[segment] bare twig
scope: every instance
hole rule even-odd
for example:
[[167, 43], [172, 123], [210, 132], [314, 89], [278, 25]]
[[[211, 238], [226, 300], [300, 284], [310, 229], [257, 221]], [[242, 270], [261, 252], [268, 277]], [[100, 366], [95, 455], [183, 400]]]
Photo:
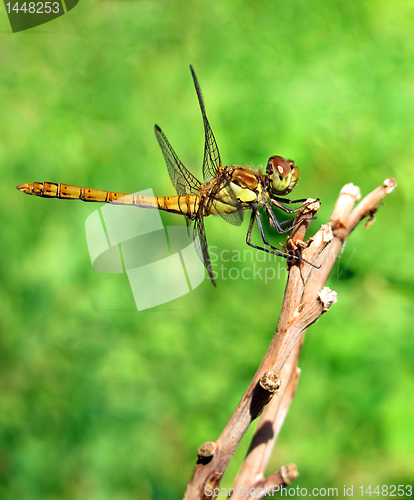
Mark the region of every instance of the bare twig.
[[[343, 245], [350, 233], [363, 218], [369, 217], [368, 223], [372, 223], [380, 200], [397, 186], [394, 179], [387, 179], [382, 185], [367, 196], [352, 210], [355, 203], [360, 197], [359, 189], [351, 184], [344, 186], [338, 199], [328, 225], [323, 225], [309, 241], [304, 243], [305, 234], [310, 222], [310, 216], [302, 220], [305, 210], [298, 214], [297, 220], [301, 222], [294, 229], [287, 242], [287, 249], [292, 256], [288, 262], [289, 273], [281, 312], [277, 328], [266, 355], [230, 419], [216, 442], [209, 442], [199, 448], [197, 464], [186, 490], [184, 498], [189, 500], [215, 498], [214, 489], [218, 487], [225, 470], [248, 426], [258, 415], [262, 414], [246, 458], [235, 481], [234, 489], [239, 487], [238, 496], [240, 491], [244, 492], [244, 498], [259, 498], [274, 487], [279, 488], [289, 483], [297, 477], [296, 467], [292, 464], [264, 478], [264, 470], [294, 394], [300, 373], [297, 364], [305, 330], [336, 302], [336, 294], [323, 286]], [[312, 217], [320, 206], [316, 201], [306, 207], [306, 213]], [[293, 257], [301, 256], [316, 267]], [[283, 384], [279, 390], [280, 378]]]

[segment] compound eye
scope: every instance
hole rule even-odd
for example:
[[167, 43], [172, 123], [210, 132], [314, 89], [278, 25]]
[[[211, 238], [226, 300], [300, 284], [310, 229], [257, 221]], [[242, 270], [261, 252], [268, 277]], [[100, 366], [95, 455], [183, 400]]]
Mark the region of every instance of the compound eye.
[[291, 173], [291, 169], [290, 165], [286, 160], [286, 159], [280, 156], [271, 156], [273, 157], [269, 158], [268, 164], [268, 168], [272, 168], [275, 176], [278, 176], [280, 180], [282, 180]]
[[269, 181], [268, 186], [272, 194], [279, 196], [283, 196], [291, 192], [298, 180], [299, 176], [299, 170], [292, 161], [279, 156], [272, 156], [269, 160], [267, 166], [267, 172]]

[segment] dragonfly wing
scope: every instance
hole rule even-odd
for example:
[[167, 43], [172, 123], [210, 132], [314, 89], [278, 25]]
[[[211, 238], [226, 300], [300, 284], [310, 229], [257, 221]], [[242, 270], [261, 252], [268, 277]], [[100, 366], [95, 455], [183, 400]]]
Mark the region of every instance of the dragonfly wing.
[[205, 133], [205, 146], [203, 164], [203, 169], [204, 183], [215, 177], [222, 164], [218, 147], [213, 133], [206, 115], [204, 102], [200, 86], [192, 66], [189, 67], [191, 71], [197, 95], [202, 114]]
[[241, 210], [237, 210], [239, 211], [229, 214], [221, 214], [221, 217], [226, 221], [231, 224], [236, 226], [240, 226], [242, 224], [243, 220], [243, 211]]
[[203, 218], [200, 214], [196, 219], [194, 228], [193, 237], [195, 248], [198, 255], [200, 259], [204, 264], [208, 272], [210, 278], [214, 286], [217, 286], [212, 272], [210, 258], [208, 250]]
[[188, 171], [188, 170], [179, 159], [166, 137], [159, 126], [156, 124], [154, 128], [156, 137], [162, 151], [168, 170], [171, 181], [178, 195], [197, 194], [200, 188], [201, 184], [195, 176]]

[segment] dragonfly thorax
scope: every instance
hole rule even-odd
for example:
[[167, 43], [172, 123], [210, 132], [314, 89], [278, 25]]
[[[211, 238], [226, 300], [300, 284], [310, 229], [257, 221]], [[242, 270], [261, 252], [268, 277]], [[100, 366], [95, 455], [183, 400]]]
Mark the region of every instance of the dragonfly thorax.
[[296, 184], [299, 178], [299, 171], [292, 160], [287, 160], [280, 156], [273, 156], [269, 158], [266, 169], [265, 182], [267, 188], [272, 194], [284, 196], [292, 191]]

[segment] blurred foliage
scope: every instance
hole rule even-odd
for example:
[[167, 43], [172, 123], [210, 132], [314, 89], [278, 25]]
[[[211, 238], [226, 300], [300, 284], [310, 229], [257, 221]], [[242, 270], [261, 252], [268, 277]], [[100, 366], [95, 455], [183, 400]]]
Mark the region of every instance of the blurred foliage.
[[[225, 2], [144, 1], [84, 2], [54, 22], [12, 35], [4, 8], [0, 15], [0, 172], [3, 190], [0, 203], [2, 252], [0, 301], [1, 305], [0, 499], [75, 500], [180, 499], [195, 462], [195, 451], [202, 442], [216, 439], [243, 393], [267, 347], [277, 322], [286, 276], [282, 260], [258, 265], [279, 270], [273, 281], [231, 279], [230, 266], [240, 270], [253, 262], [228, 263], [216, 289], [207, 281], [188, 295], [153, 309], [137, 313], [125, 275], [98, 274], [90, 266], [83, 221], [97, 206], [24, 196], [13, 188], [19, 183], [45, 180], [130, 192], [152, 187], [157, 195], [174, 195], [153, 131], [153, 123], [160, 124], [184, 163], [199, 177], [203, 150], [202, 124], [188, 66], [193, 63], [203, 89], [207, 110], [225, 164], [262, 164], [274, 153], [295, 159], [302, 175], [294, 197], [321, 197], [322, 207], [311, 231], [327, 221], [341, 186], [353, 181], [365, 195], [392, 175], [400, 183], [369, 229], [356, 228], [327, 283], [338, 292], [338, 303], [308, 332], [300, 363], [303, 375], [268, 469], [269, 474], [289, 462], [297, 463], [300, 476], [294, 487], [330, 487], [407, 484], [413, 481], [414, 456], [413, 281], [414, 273], [412, 243], [414, 187], [414, 3], [407, 0], [364, 0], [357, 2], [236, 0]], [[209, 244], [220, 250], [244, 250], [247, 220], [240, 229], [210, 217], [206, 222]], [[248, 445], [246, 435], [221, 484], [230, 487]], [[180, 218], [166, 214], [162, 220], [182, 225]]]

